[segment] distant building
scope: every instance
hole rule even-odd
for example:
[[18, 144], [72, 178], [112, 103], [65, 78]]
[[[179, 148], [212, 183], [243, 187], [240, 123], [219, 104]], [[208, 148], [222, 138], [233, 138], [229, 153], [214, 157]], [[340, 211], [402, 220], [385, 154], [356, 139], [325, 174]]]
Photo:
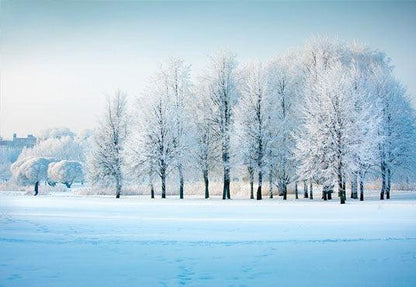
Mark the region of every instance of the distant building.
[[35, 137], [31, 134], [27, 135], [27, 137], [23, 138], [19, 138], [15, 132], [13, 135], [13, 139], [11, 140], [2, 140], [0, 137], [0, 146], [6, 147], [17, 148], [32, 147], [36, 144], [37, 138]]

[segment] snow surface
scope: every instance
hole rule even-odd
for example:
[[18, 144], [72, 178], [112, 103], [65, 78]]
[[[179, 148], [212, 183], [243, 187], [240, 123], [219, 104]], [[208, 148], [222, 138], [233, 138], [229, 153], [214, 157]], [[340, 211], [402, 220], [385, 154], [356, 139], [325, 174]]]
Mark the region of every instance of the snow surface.
[[393, 199], [386, 201], [375, 200], [376, 194], [367, 201], [348, 200], [346, 205], [340, 205], [337, 200], [327, 202], [305, 199], [283, 201], [279, 199], [258, 201], [242, 200], [223, 201], [219, 199], [190, 199], [180, 200], [173, 198], [152, 200], [139, 196], [118, 198], [100, 196], [74, 196], [69, 193], [34, 197], [0, 193], [0, 286], [246, 286], [416, 286], [416, 192], [393, 192]]

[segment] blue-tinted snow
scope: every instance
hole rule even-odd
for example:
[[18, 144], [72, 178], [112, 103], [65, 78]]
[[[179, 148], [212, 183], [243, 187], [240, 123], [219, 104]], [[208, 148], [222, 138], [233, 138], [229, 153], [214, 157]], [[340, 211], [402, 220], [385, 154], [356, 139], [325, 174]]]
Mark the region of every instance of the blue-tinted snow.
[[304, 199], [284, 202], [280, 199], [258, 201], [242, 200], [223, 201], [218, 199], [204, 200], [189, 199], [181, 201], [173, 198], [152, 200], [141, 197], [123, 197], [119, 200], [111, 197], [43, 196], [35, 197], [11, 195], [0, 195], [0, 286], [232, 286], [416, 286], [416, 193], [400, 193], [396, 192], [390, 201], [375, 201], [376, 193], [363, 202], [350, 200], [342, 207], [335, 198], [332, 202]]

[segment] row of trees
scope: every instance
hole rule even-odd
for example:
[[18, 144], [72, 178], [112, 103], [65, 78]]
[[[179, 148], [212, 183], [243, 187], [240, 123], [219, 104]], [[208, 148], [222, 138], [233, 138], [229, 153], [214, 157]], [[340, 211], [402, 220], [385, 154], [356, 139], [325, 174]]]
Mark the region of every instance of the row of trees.
[[392, 176], [400, 177], [414, 166], [415, 118], [404, 88], [394, 76], [390, 60], [384, 53], [355, 44], [349, 44], [316, 37], [303, 47], [278, 56], [266, 63], [256, 62], [239, 66], [234, 54], [222, 51], [210, 57], [210, 64], [192, 84], [189, 66], [180, 59], [171, 59], [152, 77], [151, 82], [132, 110], [128, 110], [126, 95], [119, 92], [111, 99], [96, 134], [90, 162], [90, 178], [96, 182], [104, 180], [116, 185], [116, 197], [120, 196], [124, 174], [129, 174], [149, 183], [152, 198], [156, 178], [160, 178], [162, 199], [166, 197], [166, 180], [169, 175], [177, 176], [180, 199], [184, 197], [184, 183], [187, 170], [197, 168], [202, 175], [205, 186], [205, 197], [209, 198], [209, 181], [211, 174], [220, 168], [223, 179], [223, 199], [231, 198], [230, 183], [233, 175], [248, 175], [251, 188], [250, 197], [254, 199], [254, 181], [257, 180], [256, 199], [262, 199], [264, 181], [268, 180], [269, 196], [273, 197], [275, 187], [286, 200], [288, 184], [302, 182], [306, 190], [308, 185], [317, 184], [323, 186], [324, 198], [331, 197], [331, 191], [337, 186], [340, 202], [345, 203], [347, 181], [351, 185], [353, 197], [357, 198], [359, 187], [361, 200], [364, 200], [364, 185], [367, 174], [378, 175], [383, 183], [379, 199], [390, 198]]

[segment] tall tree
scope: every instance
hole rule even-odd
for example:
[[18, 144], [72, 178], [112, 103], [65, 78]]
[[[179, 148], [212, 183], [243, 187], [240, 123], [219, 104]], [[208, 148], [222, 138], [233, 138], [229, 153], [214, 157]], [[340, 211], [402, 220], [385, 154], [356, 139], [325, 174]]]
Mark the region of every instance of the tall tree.
[[212, 119], [216, 127], [216, 132], [221, 144], [222, 161], [223, 171], [223, 199], [230, 199], [231, 167], [231, 142], [233, 119], [233, 112], [238, 96], [236, 70], [237, 64], [234, 55], [228, 52], [221, 51], [211, 57], [211, 63], [204, 77], [209, 82], [209, 94], [213, 109]]
[[122, 190], [123, 173], [123, 169], [125, 162], [124, 151], [124, 147], [128, 132], [128, 119], [126, 94], [118, 90], [113, 97], [108, 100], [106, 109], [95, 135], [95, 140], [90, 162], [90, 179], [94, 182], [102, 180], [115, 185], [116, 198], [119, 198]]
[[201, 80], [198, 84], [195, 91], [196, 95], [191, 103], [193, 114], [192, 120], [193, 126], [194, 141], [193, 155], [195, 159], [195, 163], [197, 167], [202, 173], [204, 184], [204, 196], [206, 199], [210, 197], [209, 186], [209, 178], [217, 160], [218, 150], [218, 139], [215, 132], [215, 126], [212, 120], [213, 108], [209, 97], [210, 95], [207, 83]]
[[270, 62], [268, 69], [268, 92], [270, 95], [270, 105], [272, 110], [269, 115], [271, 124], [269, 125], [270, 141], [268, 148], [268, 155], [267, 159], [270, 173], [273, 169], [277, 181], [277, 185], [279, 189], [279, 194], [283, 195], [283, 199], [287, 199], [287, 185], [296, 180], [296, 174], [297, 158], [295, 157], [296, 139], [299, 125], [298, 106], [300, 91], [300, 81], [298, 71], [299, 67], [295, 52], [281, 57], [277, 57]]
[[272, 112], [270, 98], [267, 93], [268, 92], [267, 81], [267, 71], [261, 63], [254, 63], [245, 67], [243, 71], [243, 80], [244, 84], [241, 89], [241, 98], [238, 107], [238, 121], [241, 126], [240, 142], [244, 142], [247, 152], [247, 160], [249, 171], [252, 169], [251, 163], [254, 162], [257, 173], [258, 184], [256, 197], [257, 201], [262, 199], [262, 185], [266, 167], [265, 163], [270, 139], [270, 134], [267, 129], [271, 126], [269, 114]]
[[415, 115], [406, 96], [405, 90], [402, 86], [394, 77], [391, 72], [391, 68], [380, 66], [375, 71], [375, 91], [380, 101], [381, 111], [381, 120], [379, 126], [378, 132], [381, 138], [379, 145], [380, 168], [382, 181], [382, 186], [379, 199], [383, 200], [385, 193], [388, 200], [390, 198], [392, 175], [396, 169], [407, 166], [415, 157], [414, 151], [415, 145]]
[[173, 106], [172, 110], [174, 119], [173, 143], [174, 151], [174, 165], [177, 170], [179, 179], [179, 196], [182, 200], [184, 196], [184, 169], [188, 162], [189, 146], [188, 141], [189, 137], [188, 133], [189, 129], [189, 119], [186, 107], [187, 107], [186, 103], [189, 99], [190, 73], [190, 66], [185, 65], [184, 61], [179, 58], [171, 58], [163, 68], [162, 66], [162, 74], [166, 83], [168, 96]]

